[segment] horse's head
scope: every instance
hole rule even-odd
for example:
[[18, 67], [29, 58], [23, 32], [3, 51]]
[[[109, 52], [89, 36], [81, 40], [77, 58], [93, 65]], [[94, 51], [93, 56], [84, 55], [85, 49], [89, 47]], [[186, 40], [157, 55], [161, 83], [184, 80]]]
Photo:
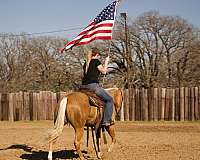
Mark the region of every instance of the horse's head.
[[120, 110], [122, 106], [123, 98], [123, 94], [121, 89], [116, 87], [117, 88], [109, 88], [105, 90], [109, 92], [108, 93], [113, 97], [113, 105], [114, 103], [116, 113], [118, 113]]

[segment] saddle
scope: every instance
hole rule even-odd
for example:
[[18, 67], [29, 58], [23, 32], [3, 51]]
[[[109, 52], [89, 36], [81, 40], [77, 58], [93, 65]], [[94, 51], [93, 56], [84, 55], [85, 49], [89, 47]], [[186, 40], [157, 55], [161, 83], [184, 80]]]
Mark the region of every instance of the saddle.
[[79, 91], [87, 95], [89, 99], [90, 105], [93, 106], [97, 107], [98, 108], [103, 108], [105, 104], [105, 103], [102, 98], [96, 95], [95, 91], [93, 91], [89, 89], [84, 89], [86, 88], [82, 89], [83, 88], [79, 89]]

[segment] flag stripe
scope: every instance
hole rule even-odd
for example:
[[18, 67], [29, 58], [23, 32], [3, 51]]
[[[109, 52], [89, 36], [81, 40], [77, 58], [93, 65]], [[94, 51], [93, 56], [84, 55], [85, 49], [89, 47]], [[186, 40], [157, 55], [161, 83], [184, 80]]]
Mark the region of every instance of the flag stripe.
[[89, 40], [94, 38], [95, 37], [99, 37], [97, 36], [104, 37], [111, 37], [112, 33], [111, 32], [109, 33], [101, 33], [95, 34], [92, 36], [85, 38], [82, 39], [77, 41], [73, 41], [73, 43], [69, 42], [71, 43], [68, 45], [72, 45], [77, 43], [78, 41], [78, 43], [86, 41], [90, 41]]
[[[107, 30], [110, 29], [108, 30], [112, 30], [113, 24], [101, 24], [103, 25], [95, 26], [91, 29], [82, 33], [79, 34], [79, 36], [87, 34], [91, 34], [91, 32], [98, 30], [105, 30], [103, 29]], [[78, 36], [77, 35], [77, 37], [78, 37]]]
[[[90, 34], [92, 32], [89, 32], [98, 29], [96, 28], [103, 27], [112, 27], [110, 28], [112, 31], [113, 24], [109, 22], [110, 23], [105, 22], [101, 22], [103, 23], [96, 25], [98, 24], [93, 24], [92, 29], [90, 25], [89, 29], [87, 29], [88, 27], [79, 34], [74, 40], [76, 40], [82, 38], [82, 35], [86, 34]], [[103, 28], [101, 29], [105, 29], [107, 28]]]
[[100, 27], [113, 27], [113, 23], [109, 22], [104, 22], [97, 24], [93, 24], [92, 28], [90, 25], [89, 29], [83, 31], [77, 36], [84, 34], [85, 34], [91, 31], [92, 30], [94, 30]]
[[87, 36], [80, 40], [81, 41], [77, 41], [69, 42], [71, 43], [67, 45], [72, 45], [78, 43], [80, 43], [86, 41], [90, 41], [90, 40], [94, 38], [92, 37], [99, 37], [97, 36], [103, 37], [107, 37], [109, 40], [111, 38], [112, 34], [111, 32], [103, 33], [99, 32], [97, 35], [97, 33], [90, 36]]
[[75, 45], [75, 46], [87, 44], [94, 40], [98, 40], [96, 39], [103, 40], [109, 40], [113, 39], [109, 36], [97, 36], [99, 37], [95, 37], [91, 39], [88, 41], [81, 42]]
[[[83, 34], [81, 38], [88, 38], [94, 35], [94, 34], [101, 33], [110, 33], [108, 34], [112, 33], [112, 29], [109, 28], [105, 29], [104, 28], [100, 30], [95, 30], [90, 32], [90, 34], [84, 35]], [[77, 42], [77, 40], [80, 40], [80, 35], [78, 38], [68, 43], [67, 45], [73, 44]]]
[[87, 40], [85, 39], [81, 40], [81, 42], [75, 44], [71, 44], [67, 46], [66, 45], [66, 50], [71, 48], [72, 46], [76, 46], [83, 45], [87, 44], [95, 40], [111, 40], [112, 38], [112, 36], [96, 36]]

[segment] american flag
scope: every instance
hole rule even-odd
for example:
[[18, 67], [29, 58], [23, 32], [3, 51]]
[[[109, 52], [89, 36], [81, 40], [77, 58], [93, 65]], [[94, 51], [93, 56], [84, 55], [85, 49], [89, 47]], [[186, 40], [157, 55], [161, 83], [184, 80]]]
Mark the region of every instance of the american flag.
[[84, 45], [89, 43], [93, 41], [98, 39], [101, 40], [111, 40], [112, 38], [112, 31], [114, 24], [116, 13], [116, 8], [119, 1], [120, 0], [116, 0], [118, 1], [115, 1], [110, 4], [104, 9], [102, 11], [85, 29], [75, 38], [71, 41], [65, 45], [65, 47], [60, 50], [61, 53], [65, 52], [64, 51], [69, 49], [75, 46]]

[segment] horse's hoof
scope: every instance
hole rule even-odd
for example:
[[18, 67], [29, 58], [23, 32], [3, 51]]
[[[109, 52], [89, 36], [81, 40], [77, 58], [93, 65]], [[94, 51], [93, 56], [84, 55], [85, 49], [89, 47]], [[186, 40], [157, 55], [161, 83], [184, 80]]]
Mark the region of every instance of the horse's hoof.
[[98, 152], [97, 154], [97, 158], [100, 159], [101, 159], [101, 152]]
[[48, 155], [48, 160], [52, 160], [52, 152], [50, 151]]
[[110, 148], [108, 148], [108, 152], [111, 152], [113, 150]]

